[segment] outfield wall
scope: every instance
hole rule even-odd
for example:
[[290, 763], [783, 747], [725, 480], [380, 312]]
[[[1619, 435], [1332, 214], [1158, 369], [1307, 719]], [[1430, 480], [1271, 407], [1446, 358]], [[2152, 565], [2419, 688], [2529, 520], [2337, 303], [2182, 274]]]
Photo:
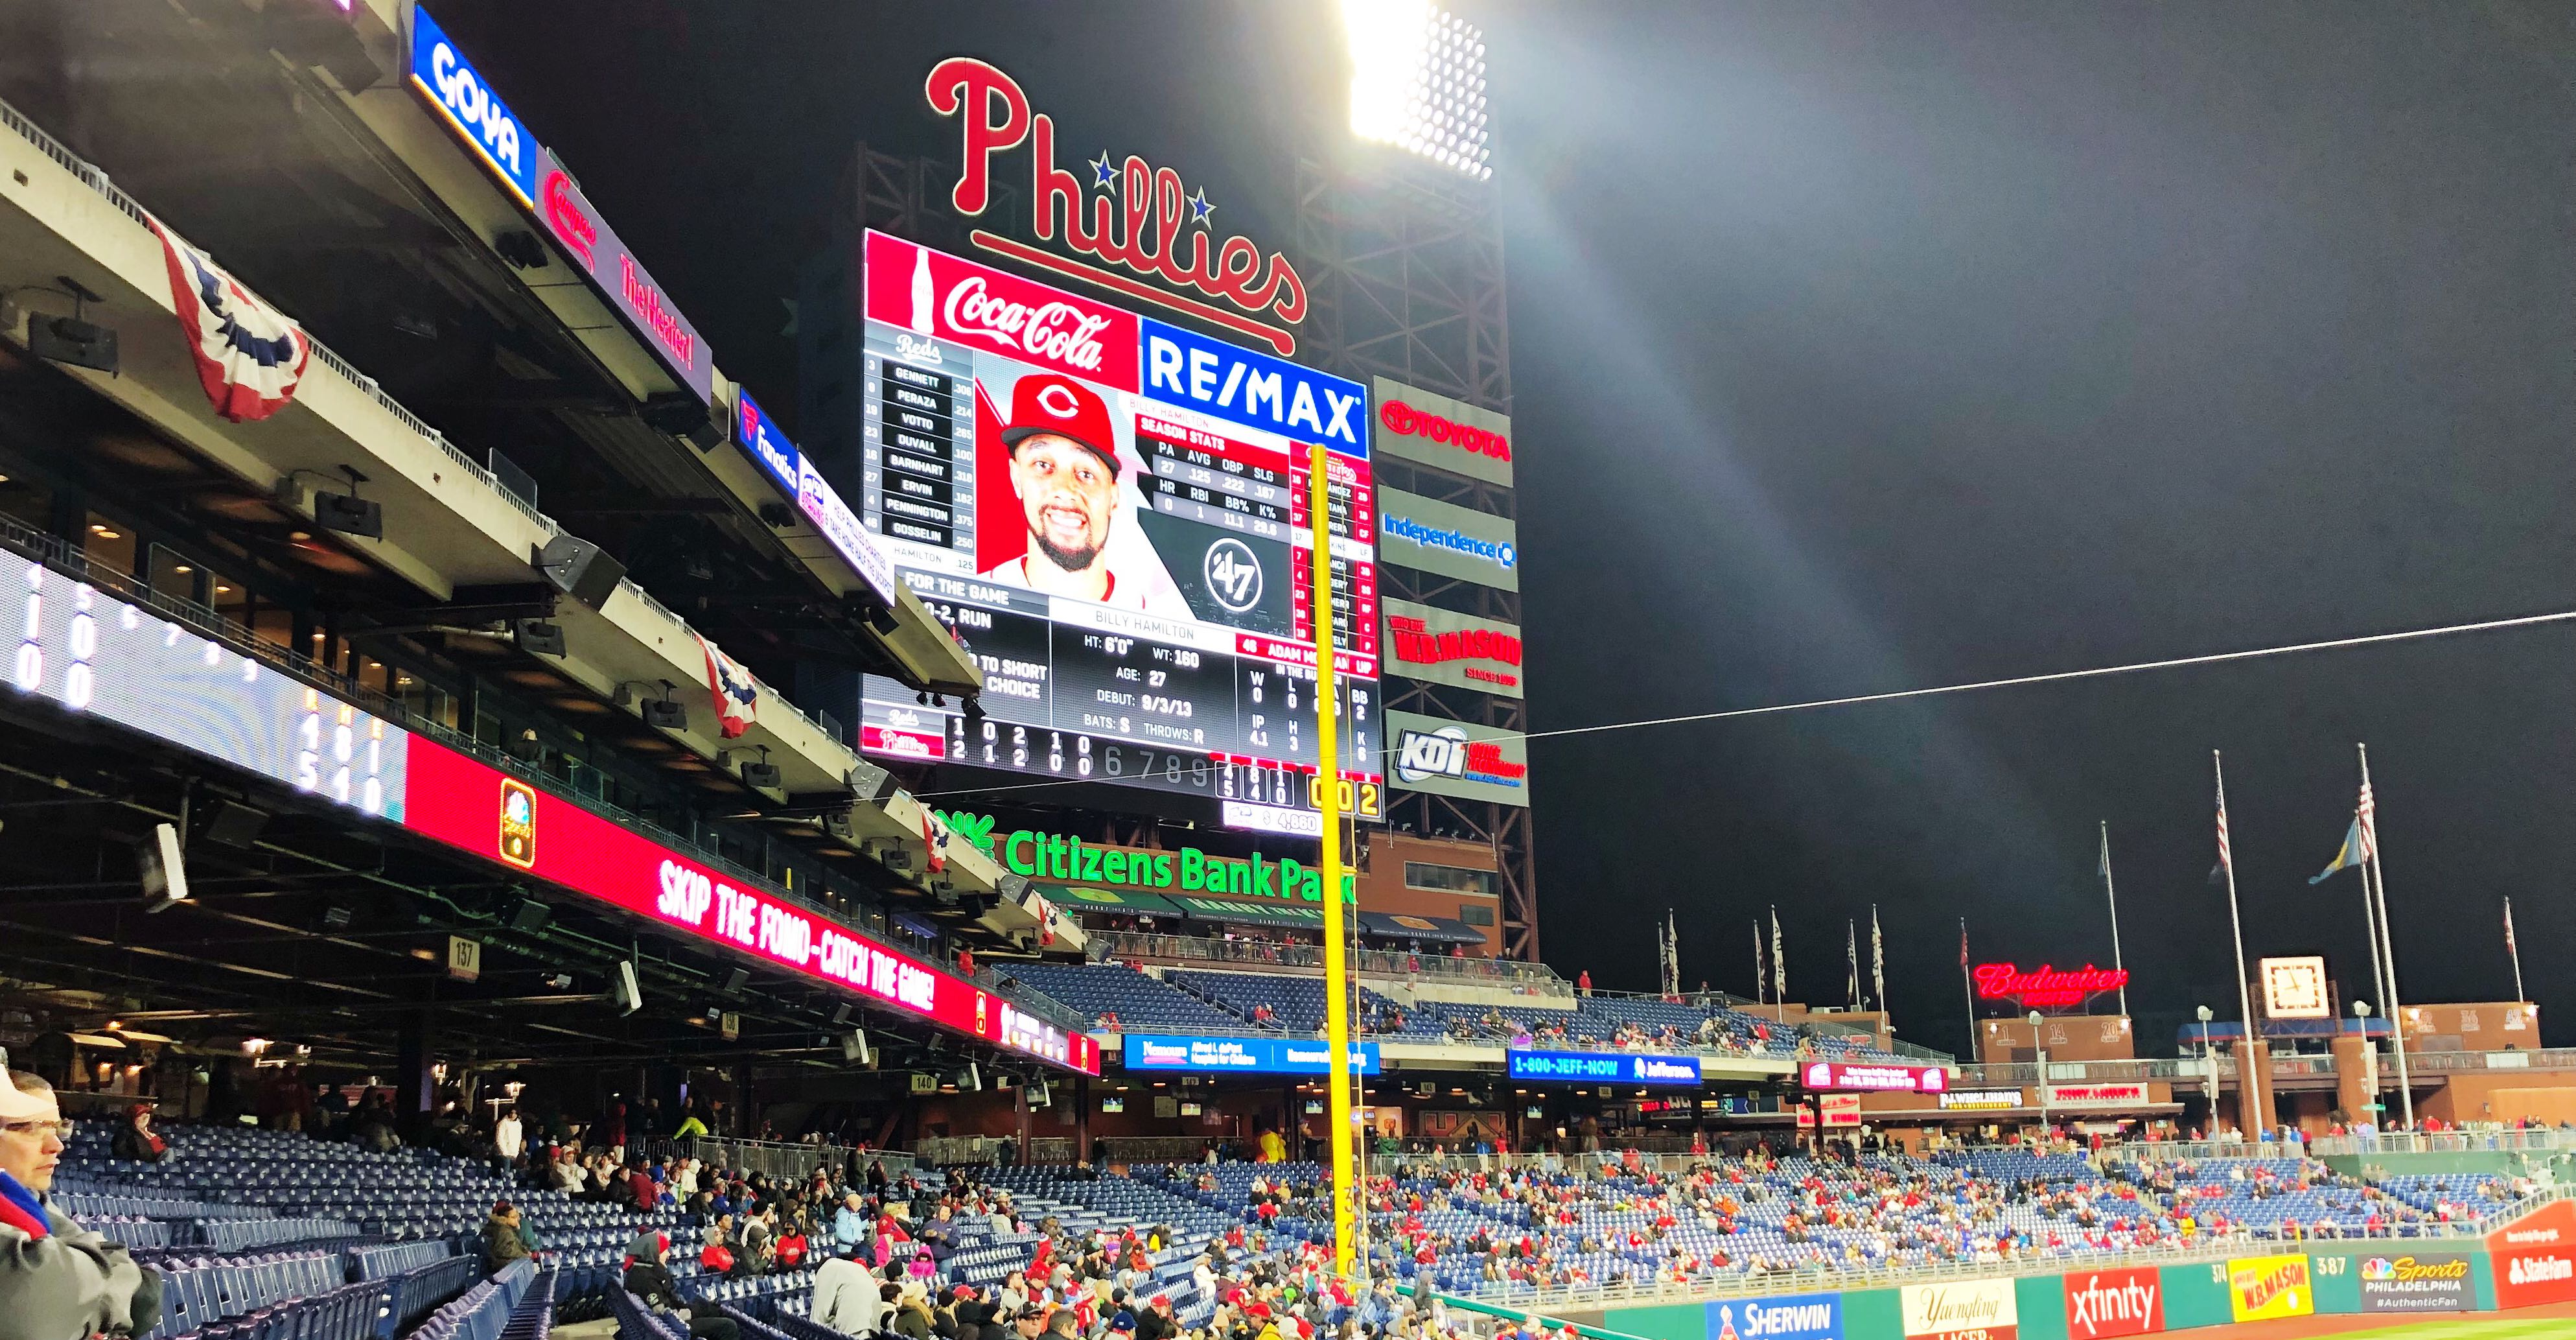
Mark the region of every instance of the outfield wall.
[[2167, 1266], [2136, 1266], [1948, 1281], [1918, 1285], [1609, 1309], [1600, 1315], [1601, 1330], [1651, 1340], [2097, 1340], [2275, 1318], [2328, 1314], [2436, 1317], [2576, 1301], [2576, 1202], [2561, 1200], [2544, 1205], [2479, 1239], [2309, 1242], [2297, 1250]]

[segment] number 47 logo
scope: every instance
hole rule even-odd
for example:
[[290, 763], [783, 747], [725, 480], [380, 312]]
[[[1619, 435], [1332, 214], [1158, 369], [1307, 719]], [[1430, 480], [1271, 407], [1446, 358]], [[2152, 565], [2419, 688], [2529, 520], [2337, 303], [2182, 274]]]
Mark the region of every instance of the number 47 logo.
[[1259, 602], [1263, 589], [1263, 574], [1254, 553], [1240, 540], [1227, 536], [1211, 544], [1204, 555], [1203, 574], [1209, 591], [1224, 608], [1231, 612], [1240, 613], [1251, 609]]

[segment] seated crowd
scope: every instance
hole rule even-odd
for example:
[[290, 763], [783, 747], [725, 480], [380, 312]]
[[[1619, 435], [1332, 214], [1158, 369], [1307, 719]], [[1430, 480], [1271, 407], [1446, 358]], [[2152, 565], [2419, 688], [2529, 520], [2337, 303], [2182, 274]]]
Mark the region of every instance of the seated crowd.
[[[1810, 1272], [2081, 1257], [2219, 1240], [2421, 1235], [2490, 1214], [2536, 1189], [2523, 1180], [2481, 1176], [2356, 1179], [2304, 1158], [2177, 1159], [2145, 1145], [2088, 1154], [2072, 1145], [1817, 1156], [1791, 1152], [1422, 1157], [1366, 1181], [1361, 1284], [1333, 1276], [1327, 1179], [1314, 1163], [1217, 1162], [1126, 1168], [1031, 1167], [917, 1172], [889, 1155], [818, 1159], [806, 1175], [772, 1177], [614, 1147], [547, 1141], [499, 1161], [239, 1127], [156, 1127], [144, 1121], [80, 1123], [64, 1147], [47, 1209], [79, 1218], [170, 1284], [174, 1301], [136, 1334], [260, 1340], [272, 1330], [240, 1323], [328, 1296], [338, 1318], [369, 1314], [364, 1336], [297, 1321], [314, 1340], [502, 1333], [501, 1318], [540, 1309], [615, 1311], [625, 1340], [816, 1340], [885, 1333], [913, 1340], [1312, 1340], [1318, 1331], [1428, 1337], [1448, 1322], [1432, 1291], [1508, 1303], [1541, 1291], [1621, 1284], [1689, 1285]], [[256, 1287], [224, 1272], [248, 1259], [263, 1262]]]

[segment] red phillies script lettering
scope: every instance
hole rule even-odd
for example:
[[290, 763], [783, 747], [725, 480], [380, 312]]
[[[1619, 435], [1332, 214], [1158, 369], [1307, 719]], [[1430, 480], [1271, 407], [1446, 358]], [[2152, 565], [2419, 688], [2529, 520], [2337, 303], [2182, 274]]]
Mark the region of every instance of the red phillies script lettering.
[[587, 269], [595, 270], [594, 250], [597, 242], [597, 228], [574, 201], [569, 177], [559, 169], [549, 173], [541, 188], [542, 205], [559, 238], [576, 252]]
[[991, 203], [991, 157], [1029, 140], [1032, 154], [1032, 227], [1039, 240], [1052, 240], [1061, 227], [1067, 247], [1145, 276], [1221, 298], [1248, 312], [1272, 312], [1292, 326], [1307, 314], [1307, 296], [1301, 279], [1283, 254], [1272, 252], [1265, 267], [1259, 246], [1240, 234], [1212, 247], [1213, 231], [1196, 227], [1189, 236], [1190, 256], [1185, 263], [1179, 253], [1183, 230], [1197, 212], [1179, 174], [1131, 155], [1116, 170], [1117, 184], [1091, 199], [1086, 223], [1084, 181], [1055, 164], [1054, 124], [1046, 114], [1032, 114], [1026, 94], [1006, 73], [978, 59], [956, 57], [941, 61], [928, 76], [924, 94], [937, 114], [962, 115], [962, 173], [951, 199], [960, 214], [978, 216]]
[[1510, 444], [1505, 436], [1417, 409], [1399, 400], [1388, 400], [1381, 406], [1381, 424], [1391, 433], [1408, 436], [1423, 436], [1434, 442], [1455, 444], [1466, 450], [1507, 462], [1512, 460]]
[[2058, 970], [2049, 965], [2024, 973], [2011, 963], [1977, 965], [1972, 973], [1976, 991], [1980, 998], [2008, 999], [2036, 1007], [2066, 1007], [2080, 1004], [2089, 996], [2119, 989], [2129, 980], [2126, 969], [2101, 969], [2089, 964], [2078, 970]]

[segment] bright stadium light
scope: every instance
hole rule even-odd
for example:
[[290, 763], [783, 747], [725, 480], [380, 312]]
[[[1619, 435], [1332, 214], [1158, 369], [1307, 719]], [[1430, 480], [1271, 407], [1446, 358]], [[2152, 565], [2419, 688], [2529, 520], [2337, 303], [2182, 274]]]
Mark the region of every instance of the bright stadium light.
[[1352, 63], [1351, 112], [1353, 132], [1363, 139], [1393, 145], [1482, 181], [1492, 176], [1486, 137], [1485, 49], [1481, 30], [1423, 0], [1343, 0], [1342, 10]]

